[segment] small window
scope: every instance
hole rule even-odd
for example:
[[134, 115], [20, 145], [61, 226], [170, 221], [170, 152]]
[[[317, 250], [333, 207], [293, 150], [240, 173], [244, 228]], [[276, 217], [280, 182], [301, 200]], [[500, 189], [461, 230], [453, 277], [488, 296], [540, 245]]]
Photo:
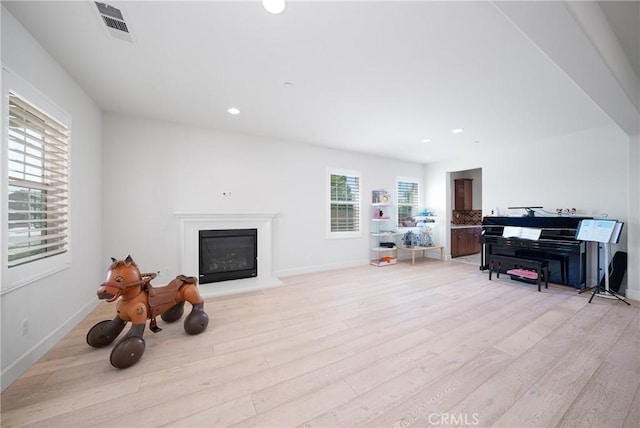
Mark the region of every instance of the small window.
[[329, 172], [329, 192], [330, 198], [329, 209], [330, 213], [329, 218], [329, 232], [331, 237], [349, 237], [360, 236], [361, 213], [360, 206], [360, 174], [356, 172], [350, 172], [333, 170]]
[[397, 178], [396, 183], [398, 225], [403, 226], [409, 219], [414, 217], [418, 213], [419, 201], [419, 184], [418, 180], [409, 178]]
[[10, 90], [9, 95], [9, 116], [7, 157], [8, 189], [8, 214], [7, 251], [9, 268], [66, 252], [68, 248], [68, 149], [69, 129]]

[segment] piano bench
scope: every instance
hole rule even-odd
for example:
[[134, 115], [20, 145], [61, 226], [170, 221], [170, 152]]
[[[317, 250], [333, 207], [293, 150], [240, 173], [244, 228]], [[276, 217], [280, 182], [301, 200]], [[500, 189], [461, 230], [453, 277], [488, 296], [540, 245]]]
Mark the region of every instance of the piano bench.
[[534, 259], [540, 259], [552, 261], [558, 261], [560, 264], [561, 279], [562, 283], [566, 283], [569, 279], [569, 265], [570, 255], [565, 253], [548, 251], [544, 252], [531, 251], [525, 250], [517, 250], [515, 253], [516, 257]]
[[489, 281], [495, 268], [496, 277], [499, 278], [501, 268], [504, 266], [505, 270], [516, 269], [522, 269], [535, 271], [537, 278], [538, 291], [541, 292], [541, 279], [544, 274], [545, 288], [548, 288], [548, 261], [540, 259], [528, 259], [510, 255], [491, 254], [489, 258]]

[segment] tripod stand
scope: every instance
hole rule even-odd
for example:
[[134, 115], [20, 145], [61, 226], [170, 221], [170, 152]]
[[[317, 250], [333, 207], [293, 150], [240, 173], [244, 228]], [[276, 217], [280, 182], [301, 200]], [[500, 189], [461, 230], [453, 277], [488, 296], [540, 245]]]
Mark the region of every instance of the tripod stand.
[[[597, 255], [596, 259], [597, 263], [597, 276], [599, 276], [600, 270], [601, 272], [600, 263], [600, 244], [596, 242], [597, 248]], [[586, 287], [578, 292], [578, 294], [583, 294], [581, 293], [589, 292], [597, 288], [598, 288], [599, 285], [595, 285], [591, 287]], [[589, 246], [587, 246], [587, 251], [588, 251], [592, 248], [589, 244]]]
[[[609, 271], [609, 242], [603, 244], [605, 255], [605, 274], [604, 278], [605, 282], [605, 286], [603, 290], [601, 286], [601, 281], [594, 287], [589, 303], [591, 303], [594, 296], [598, 295], [598, 297], [607, 298], [614, 298], [619, 300], [630, 306], [630, 303], [623, 298], [619, 296], [615, 291], [610, 290], [609, 283], [610, 272]], [[598, 246], [598, 254], [600, 248]]]

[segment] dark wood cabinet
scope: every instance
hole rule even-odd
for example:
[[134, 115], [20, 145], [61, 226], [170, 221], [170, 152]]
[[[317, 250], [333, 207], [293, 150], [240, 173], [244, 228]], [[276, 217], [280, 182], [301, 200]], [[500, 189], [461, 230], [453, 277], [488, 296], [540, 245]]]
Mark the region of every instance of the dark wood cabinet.
[[451, 255], [453, 258], [478, 253], [481, 251], [481, 245], [479, 240], [482, 229], [481, 227], [474, 227], [472, 228], [465, 228], [451, 229]]
[[480, 227], [467, 229], [467, 239], [469, 254], [475, 254], [481, 251], [480, 237], [482, 230], [483, 229]]
[[473, 200], [472, 183], [472, 179], [455, 179], [454, 182], [454, 209], [457, 211], [467, 211], [473, 209]]
[[465, 229], [451, 229], [451, 257], [457, 257], [462, 256], [466, 251], [466, 238]]

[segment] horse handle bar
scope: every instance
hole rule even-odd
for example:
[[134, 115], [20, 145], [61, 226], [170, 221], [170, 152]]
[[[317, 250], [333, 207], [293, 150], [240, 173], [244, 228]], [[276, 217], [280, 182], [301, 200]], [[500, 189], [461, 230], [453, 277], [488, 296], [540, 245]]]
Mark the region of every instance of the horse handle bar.
[[157, 273], [155, 272], [151, 272], [149, 273], [142, 273], [141, 275], [143, 281], [148, 282], [156, 278], [157, 277]]

